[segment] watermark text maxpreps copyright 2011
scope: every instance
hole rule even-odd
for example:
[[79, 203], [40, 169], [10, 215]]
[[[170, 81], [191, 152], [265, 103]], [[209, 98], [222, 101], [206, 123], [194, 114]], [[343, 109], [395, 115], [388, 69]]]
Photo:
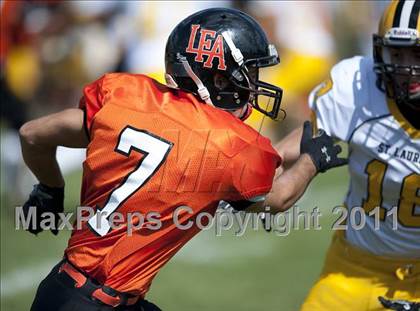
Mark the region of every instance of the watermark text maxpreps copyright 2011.
[[[85, 206], [77, 208], [75, 212], [53, 214], [47, 212], [37, 216], [36, 207], [30, 207], [26, 216], [22, 207], [16, 207], [15, 212], [15, 230], [26, 230], [38, 223], [43, 230], [55, 229], [60, 230], [81, 230], [87, 223], [92, 230], [100, 235], [104, 235], [112, 230], [125, 230], [128, 236], [141, 230], [161, 230], [167, 222], [173, 223], [179, 230], [188, 230], [195, 226], [202, 230], [214, 230], [216, 236], [221, 236], [223, 232], [230, 231], [236, 236], [243, 236], [248, 229], [256, 231], [261, 230], [271, 231], [280, 236], [288, 236], [292, 230], [321, 230], [320, 218], [323, 216], [319, 208], [315, 207], [311, 210], [301, 210], [296, 206], [285, 212], [272, 214], [267, 206], [265, 212], [257, 213], [234, 212], [230, 209], [220, 208], [213, 214], [204, 211], [196, 212], [189, 206], [178, 206], [171, 215], [162, 217], [158, 212], [151, 211], [144, 214], [137, 212], [131, 212], [123, 213], [116, 211], [109, 215], [104, 211]], [[379, 213], [366, 214], [362, 208], [353, 207], [350, 211], [340, 206], [336, 206], [331, 213], [340, 216], [333, 222], [332, 230], [345, 230], [350, 226], [356, 230], [362, 230], [366, 224], [368, 217], [374, 219], [374, 229], [379, 230], [381, 223], [379, 219]], [[393, 229], [397, 230], [398, 224], [391, 209], [387, 215], [391, 216]]]

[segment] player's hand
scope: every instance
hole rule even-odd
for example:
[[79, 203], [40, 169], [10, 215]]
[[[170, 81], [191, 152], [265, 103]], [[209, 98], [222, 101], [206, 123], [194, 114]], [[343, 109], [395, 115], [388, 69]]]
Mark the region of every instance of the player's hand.
[[411, 302], [407, 301], [399, 300], [389, 300], [383, 297], [378, 297], [379, 300], [384, 307], [388, 309], [402, 311], [420, 311], [420, 303]]
[[300, 153], [302, 154], [307, 153], [311, 158], [318, 172], [324, 172], [331, 168], [338, 167], [344, 165], [348, 163], [347, 159], [338, 157], [338, 155], [342, 150], [340, 146], [335, 144], [333, 138], [326, 134], [324, 130], [319, 130], [317, 136], [313, 137], [313, 133], [312, 126], [311, 122], [307, 121], [304, 124], [302, 137], [300, 145]]
[[[28, 231], [33, 234], [37, 234], [43, 231], [43, 228], [41, 228], [41, 222], [43, 218], [43, 213], [50, 213], [54, 214], [54, 227], [50, 228], [52, 233], [57, 236], [58, 232], [58, 226], [59, 218], [58, 213], [62, 213], [64, 209], [64, 187], [56, 188], [49, 187], [40, 183], [40, 184], [35, 185], [33, 190], [29, 196], [29, 198], [23, 206], [23, 212], [26, 220], [28, 219], [28, 215], [30, 211], [30, 207], [35, 207], [35, 217], [30, 219]], [[32, 220], [32, 219], [35, 219], [35, 225]]]

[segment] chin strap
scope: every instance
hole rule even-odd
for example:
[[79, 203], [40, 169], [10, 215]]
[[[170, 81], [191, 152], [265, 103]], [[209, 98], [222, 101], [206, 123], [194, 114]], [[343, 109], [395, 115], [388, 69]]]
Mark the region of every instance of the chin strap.
[[226, 31], [222, 33], [222, 35], [228, 45], [230, 50], [231, 50], [231, 54], [235, 61], [239, 66], [239, 67], [242, 66], [244, 57], [243, 56], [242, 52], [236, 47], [228, 32]]
[[214, 107], [214, 106], [211, 100], [209, 91], [208, 90], [204, 85], [197, 75], [194, 72], [185, 57], [179, 54], [178, 58], [181, 62], [185, 70], [188, 75], [194, 82], [197, 86], [198, 90], [197, 89], [198, 94], [203, 101], [210, 105]]

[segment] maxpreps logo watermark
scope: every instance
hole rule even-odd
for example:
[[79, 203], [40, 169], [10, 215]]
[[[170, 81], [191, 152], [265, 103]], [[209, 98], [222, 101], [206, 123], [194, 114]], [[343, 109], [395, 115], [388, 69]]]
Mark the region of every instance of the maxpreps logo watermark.
[[[265, 207], [265, 212], [257, 213], [236, 212], [229, 205], [222, 203], [215, 213], [205, 212], [196, 212], [189, 206], [178, 206], [172, 214], [163, 216], [157, 212], [150, 212], [143, 214], [139, 212], [125, 213], [115, 212], [111, 214], [88, 207], [78, 207], [74, 213], [60, 213], [56, 215], [52, 213], [44, 213], [38, 217], [36, 213], [36, 207], [30, 207], [28, 214], [25, 216], [22, 207], [17, 207], [15, 214], [15, 230], [22, 230], [35, 229], [35, 224], [39, 222], [39, 227], [44, 230], [54, 229], [59, 230], [81, 230], [87, 226], [98, 235], [104, 236], [113, 230], [123, 230], [129, 236], [144, 230], [155, 231], [163, 229], [168, 225], [173, 225], [180, 230], [189, 230], [194, 227], [204, 231], [213, 230], [216, 236], [222, 236], [225, 231], [236, 236], [242, 236], [249, 230], [261, 230], [270, 231], [279, 236], [288, 236], [292, 230], [322, 230], [320, 220], [323, 215], [318, 207], [308, 210], [301, 210], [297, 205], [285, 212], [272, 214], [269, 207]], [[373, 226], [375, 230], [380, 230], [381, 223], [379, 209], [368, 214], [360, 207], [354, 207], [350, 211], [341, 206], [337, 206], [332, 210], [332, 214], [337, 216], [332, 225], [331, 230], [345, 230], [349, 227], [355, 230], [363, 230], [369, 218], [373, 220]], [[392, 220], [392, 228], [397, 231], [398, 225], [395, 209], [391, 209], [388, 214]]]

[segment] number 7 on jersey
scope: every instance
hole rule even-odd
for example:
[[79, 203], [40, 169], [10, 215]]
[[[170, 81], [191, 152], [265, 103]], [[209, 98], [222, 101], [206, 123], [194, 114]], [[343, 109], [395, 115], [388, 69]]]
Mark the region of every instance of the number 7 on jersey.
[[98, 214], [98, 210], [94, 216], [89, 219], [88, 224], [92, 230], [102, 237], [112, 230], [108, 220], [110, 215], [116, 211], [119, 207], [137, 191], [154, 175], [165, 160], [174, 144], [146, 131], [127, 126], [122, 131], [119, 136], [118, 142], [115, 151], [127, 157], [131, 155], [132, 149], [145, 155], [140, 161], [136, 168], [124, 179], [120, 186], [114, 189], [109, 196], [104, 206], [100, 211], [104, 216]]

